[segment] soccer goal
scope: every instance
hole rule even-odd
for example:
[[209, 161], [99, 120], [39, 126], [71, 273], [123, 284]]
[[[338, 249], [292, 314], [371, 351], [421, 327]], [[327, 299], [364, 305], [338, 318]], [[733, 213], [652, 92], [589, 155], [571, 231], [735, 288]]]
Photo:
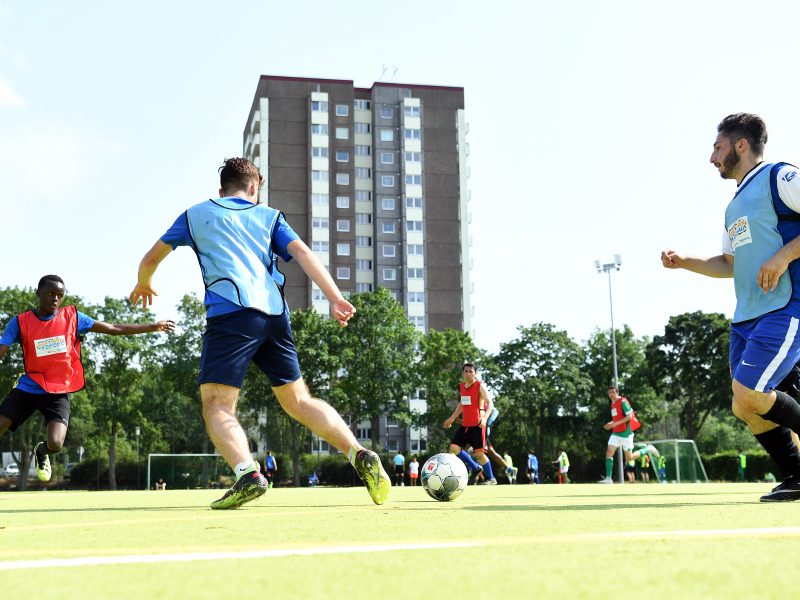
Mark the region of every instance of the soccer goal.
[[[694, 440], [668, 439], [668, 440], [649, 441], [644, 443], [654, 445], [662, 456], [666, 457], [666, 473], [665, 482], [708, 482], [707, 475]], [[651, 464], [659, 481], [662, 482], [662, 475], [658, 467], [658, 458], [651, 456]]]
[[230, 469], [224, 459], [218, 454], [157, 454], [148, 454], [147, 469], [147, 489], [151, 490], [155, 488], [155, 483], [162, 479], [168, 489], [225, 488], [232, 484], [233, 476]]

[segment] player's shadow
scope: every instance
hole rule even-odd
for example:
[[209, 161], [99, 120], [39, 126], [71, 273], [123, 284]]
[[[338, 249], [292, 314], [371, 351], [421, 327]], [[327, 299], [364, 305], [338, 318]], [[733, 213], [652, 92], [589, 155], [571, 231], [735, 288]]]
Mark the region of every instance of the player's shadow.
[[[566, 512], [573, 511], [607, 511], [623, 509], [642, 509], [694, 507], [707, 506], [740, 506], [751, 502], [724, 501], [714, 502], [634, 503], [604, 504], [562, 505], [472, 505], [461, 507], [462, 510], [468, 510], [492, 512], [515, 511]], [[759, 503], [755, 499], [752, 503]]]
[[193, 505], [188, 506], [173, 506], [155, 507], [151, 506], [147, 507], [136, 506], [124, 507], [96, 507], [74, 508], [47, 508], [27, 509], [23, 508], [15, 509], [0, 509], [0, 515], [5, 514], [25, 514], [48, 513], [91, 513], [114, 512], [150, 512], [173, 511], [195, 510], [204, 508], [203, 506]]

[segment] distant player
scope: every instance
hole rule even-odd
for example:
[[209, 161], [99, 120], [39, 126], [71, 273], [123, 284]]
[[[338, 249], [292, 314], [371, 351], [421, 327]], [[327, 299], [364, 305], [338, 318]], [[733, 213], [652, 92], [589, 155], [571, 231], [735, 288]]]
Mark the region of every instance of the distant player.
[[472, 447], [478, 464], [484, 477], [484, 484], [495, 485], [497, 482], [493, 474], [491, 464], [484, 450], [486, 442], [486, 426], [488, 418], [493, 406], [493, 402], [484, 383], [478, 380], [476, 368], [473, 363], [464, 363], [462, 371], [464, 380], [459, 386], [460, 397], [459, 402], [452, 414], [445, 421], [443, 425], [447, 430], [452, 426], [456, 418], [461, 415], [461, 424], [455, 431], [451, 441], [450, 452], [461, 457], [461, 453], [467, 454], [464, 447]]
[[254, 164], [245, 158], [226, 159], [220, 170], [220, 197], [194, 205], [180, 215], [169, 229], [144, 256], [140, 264], [137, 283], [130, 295], [130, 300], [149, 306], [156, 294], [151, 281], [159, 265], [177, 246], [189, 246], [196, 252], [206, 291], [204, 301], [207, 313], [198, 380], [206, 429], [215, 447], [234, 471], [237, 481], [223, 496], [211, 504], [211, 509], [233, 509], [264, 494], [268, 485], [251, 453], [246, 436], [236, 416], [239, 393], [251, 361], [265, 372], [280, 405], [290, 416], [330, 443], [347, 456], [376, 504], [382, 504], [390, 493], [391, 483], [377, 454], [362, 447], [339, 414], [328, 403], [312, 397], [302, 378], [283, 291], [284, 278], [278, 267], [279, 257], [285, 261], [296, 259], [302, 269], [322, 291], [330, 303], [331, 315], [344, 327], [356, 309], [347, 301], [322, 263], [286, 222], [282, 213], [259, 202], [259, 191], [264, 181]]
[[530, 483], [536, 484], [540, 484], [539, 473], [539, 462], [537, 457], [535, 454], [533, 448], [528, 452], [526, 471], [526, 475]]
[[419, 475], [419, 463], [416, 456], [412, 456], [412, 459], [409, 463], [409, 476], [410, 486], [413, 487], [417, 486]]
[[610, 401], [611, 419], [604, 425], [604, 429], [612, 431], [608, 441], [605, 463], [606, 476], [599, 483], [609, 484], [613, 483], [612, 476], [614, 457], [618, 447], [622, 446], [626, 462], [638, 460], [643, 455], [652, 454], [657, 457], [660, 452], [653, 446], [643, 446], [634, 452], [634, 432], [641, 426], [627, 398], [620, 395], [617, 386], [608, 386], [608, 396]]
[[494, 448], [491, 441], [491, 428], [492, 426], [499, 416], [499, 411], [496, 406], [492, 405], [486, 427], [486, 440], [485, 451], [487, 455], [499, 465], [500, 465], [510, 482], [515, 475], [513, 465], [510, 465]]
[[404, 485], [405, 465], [405, 458], [402, 452], [398, 452], [393, 458], [395, 485], [400, 486]]
[[58, 453], [62, 449], [67, 431], [70, 412], [70, 394], [84, 388], [84, 371], [81, 359], [81, 334], [92, 332], [114, 335], [131, 335], [162, 331], [173, 332], [174, 322], [165, 320], [150, 324], [111, 324], [95, 320], [77, 310], [75, 306], [60, 306], [65, 294], [65, 283], [58, 275], [46, 275], [40, 279], [37, 287], [38, 307], [14, 317], [8, 323], [0, 341], [0, 360], [4, 357], [13, 343], [21, 343], [25, 370], [0, 406], [0, 436], [9, 429], [13, 432], [37, 411], [43, 415], [47, 429], [47, 438], [33, 446], [38, 480], [45, 482], [51, 479], [51, 467], [49, 455]]
[[556, 460], [551, 463], [557, 465], [557, 480], [559, 484], [564, 484], [569, 483], [568, 473], [570, 465], [569, 459], [565, 450], [561, 445], [558, 449], [559, 454]]
[[268, 483], [269, 488], [274, 487], [274, 483], [276, 475], [277, 469], [277, 462], [276, 458], [272, 455], [271, 451], [267, 451], [266, 455], [264, 459], [264, 467], [263, 474]]
[[736, 297], [736, 306], [731, 326], [729, 361], [732, 376], [733, 414], [745, 423], [779, 468], [785, 480], [760, 499], [765, 502], [800, 500], [800, 456], [791, 432], [800, 433], [800, 404], [777, 386], [800, 360], [800, 337], [797, 333], [800, 322], [800, 225], [800, 179], [798, 169], [788, 163], [764, 163], [763, 156], [768, 137], [765, 122], [755, 114], [739, 113], [727, 116], [719, 123], [710, 160], [722, 178], [736, 180], [737, 188], [725, 211], [722, 253], [711, 257], [688, 256], [667, 248], [661, 254], [662, 266], [671, 269], [683, 269], [715, 278], [733, 278]]

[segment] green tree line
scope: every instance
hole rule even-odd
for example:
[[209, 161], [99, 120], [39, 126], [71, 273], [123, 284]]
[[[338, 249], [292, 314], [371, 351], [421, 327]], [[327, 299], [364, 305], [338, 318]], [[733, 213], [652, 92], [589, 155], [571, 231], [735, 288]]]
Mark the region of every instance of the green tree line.
[[[587, 340], [577, 341], [553, 325], [542, 321], [519, 326], [516, 336], [491, 353], [477, 347], [466, 332], [451, 330], [420, 332], [409, 323], [402, 308], [384, 288], [350, 298], [359, 313], [346, 328], [312, 310], [291, 312], [291, 321], [304, 377], [312, 393], [330, 403], [351, 423], [371, 422], [371, 446], [382, 450], [378, 435], [380, 420], [388, 416], [404, 426], [424, 428], [429, 453], [447, 450], [450, 433], [441, 426], [455, 405], [462, 364], [466, 361], [476, 362], [501, 414], [491, 434], [495, 447], [521, 462], [532, 448], [544, 463], [555, 458], [558, 445], [565, 445], [578, 469], [602, 458], [608, 434], [602, 427], [610, 415], [606, 391], [613, 378], [610, 332], [597, 330]], [[184, 453], [213, 452], [204, 428], [196, 379], [205, 320], [204, 306], [196, 297], [186, 295], [175, 309], [176, 333], [129, 336], [85, 335], [82, 358], [88, 375], [85, 389], [72, 395], [72, 417], [65, 446], [56, 463], [76, 462], [81, 451], [84, 459], [96, 460], [109, 489], [117, 489], [117, 468], [121, 461], [133, 462], [155, 452]], [[695, 438], [702, 453], [754, 449], [754, 439], [730, 414], [730, 386], [727, 359], [729, 321], [722, 315], [697, 312], [671, 317], [661, 337], [638, 337], [626, 326], [616, 332], [620, 383], [643, 425], [639, 439], [678, 437]], [[287, 417], [279, 407], [263, 374], [253, 367], [248, 373], [239, 402], [240, 419], [247, 430], [260, 432], [271, 448], [289, 456], [294, 480], [300, 482], [302, 458], [311, 444], [311, 432]], [[129, 323], [155, 320], [152, 314], [121, 299], [106, 298], [102, 304], [91, 304], [74, 295], [64, 300], [89, 315], [107, 322]], [[19, 429], [0, 438], [0, 449], [13, 452], [24, 474], [28, 468], [32, 445], [44, 435], [44, 426], [38, 413]], [[35, 307], [34, 289], [0, 288], [0, 328], [15, 315]], [[4, 395], [23, 371], [21, 350], [15, 345], [0, 365], [0, 386]], [[411, 412], [408, 399], [421, 389], [428, 411]]]

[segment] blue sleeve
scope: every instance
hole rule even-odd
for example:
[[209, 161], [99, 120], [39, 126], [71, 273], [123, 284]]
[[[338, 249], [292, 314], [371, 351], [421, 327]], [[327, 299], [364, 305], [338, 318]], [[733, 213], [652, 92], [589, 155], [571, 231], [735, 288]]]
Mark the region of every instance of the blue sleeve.
[[0, 345], [5, 345], [10, 347], [13, 343], [18, 342], [20, 338], [20, 332], [18, 319], [15, 315], [8, 323], [0, 340]]
[[288, 250], [288, 245], [299, 237], [296, 233], [285, 220], [283, 214], [281, 214], [273, 231], [272, 242], [272, 247], [276, 254], [285, 261], [288, 262], [293, 258]]
[[78, 325], [77, 326], [77, 330], [79, 334], [85, 333], [91, 329], [95, 323], [95, 319], [92, 318], [78, 311], [77, 314]]
[[191, 239], [189, 231], [187, 216], [185, 212], [177, 218], [173, 224], [160, 239], [162, 242], [171, 246], [173, 250], [179, 246], [191, 245]]

